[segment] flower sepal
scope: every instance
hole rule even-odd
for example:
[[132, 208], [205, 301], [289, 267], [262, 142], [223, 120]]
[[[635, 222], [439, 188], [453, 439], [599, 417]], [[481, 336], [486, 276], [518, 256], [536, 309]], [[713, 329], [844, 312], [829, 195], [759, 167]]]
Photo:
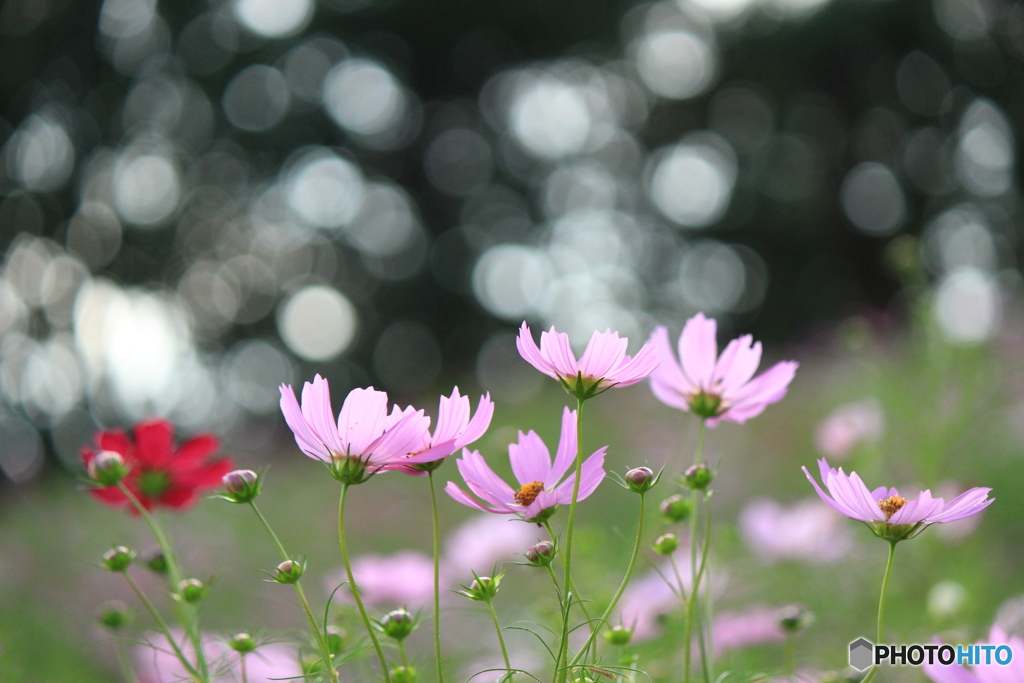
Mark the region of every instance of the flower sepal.
[[473, 572], [474, 580], [469, 587], [459, 584], [464, 590], [454, 592], [475, 601], [490, 602], [497, 593], [499, 588], [500, 582], [504, 575], [504, 572], [492, 577], [484, 576], [482, 577]]
[[380, 621], [376, 622], [377, 629], [382, 633], [391, 638], [397, 641], [403, 640], [411, 634], [418, 626], [418, 620], [404, 608], [399, 608], [387, 613]]
[[726, 412], [728, 406], [724, 405], [723, 399], [721, 395], [705, 391], [702, 387], [696, 392], [689, 394], [686, 398], [691, 411], [697, 416], [703, 419], [717, 418]]
[[684, 522], [689, 519], [693, 512], [693, 505], [689, 499], [680, 494], [675, 494], [661, 502], [659, 509], [662, 516], [665, 521], [671, 523], [679, 523]]
[[298, 582], [306, 570], [306, 559], [303, 557], [295, 559], [289, 559], [282, 562], [277, 566], [274, 573], [264, 571], [264, 573], [271, 577], [271, 582], [275, 582], [281, 584], [293, 584]]
[[346, 485], [355, 485], [363, 483], [370, 479], [376, 472], [368, 472], [368, 460], [357, 456], [343, 455], [334, 455], [326, 465], [332, 478]]
[[656, 475], [649, 467], [638, 467], [629, 470], [624, 477], [620, 476], [616, 473], [610, 473], [610, 476], [615, 480], [618, 485], [627, 490], [640, 494], [644, 494], [656, 485], [660, 480], [663, 470], [659, 471]]
[[875, 536], [882, 539], [893, 543], [913, 538], [920, 534], [927, 526], [924, 522], [901, 524], [891, 524], [887, 522], [876, 521], [866, 524]]
[[713, 481], [716, 473], [708, 467], [706, 463], [699, 464], [690, 466], [679, 478], [679, 483], [686, 488], [706, 493], [708, 493], [708, 488]]

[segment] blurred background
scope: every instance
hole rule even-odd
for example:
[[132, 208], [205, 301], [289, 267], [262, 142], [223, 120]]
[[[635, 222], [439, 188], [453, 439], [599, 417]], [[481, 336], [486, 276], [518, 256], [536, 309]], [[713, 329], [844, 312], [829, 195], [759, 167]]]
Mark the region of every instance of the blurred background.
[[[255, 467], [274, 462], [284, 523], [309, 544], [330, 526], [332, 502], [325, 502], [324, 526], [310, 529], [286, 502], [337, 493], [295, 449], [278, 413], [278, 384], [329, 376], [337, 406], [350, 388], [372, 384], [432, 412], [438, 391], [491, 392], [499, 407], [484, 451], [499, 457], [517, 429], [536, 428], [553, 445], [563, 395], [519, 358], [513, 340], [518, 323], [557, 327], [579, 344], [607, 326], [630, 337], [633, 351], [657, 323], [675, 331], [698, 310], [718, 319], [722, 341], [748, 331], [766, 343], [766, 356], [802, 361], [791, 398], [749, 426], [716, 429], [708, 445], [722, 458], [722, 563], [740, 562], [726, 591], [737, 605], [801, 601], [826, 612], [831, 593], [785, 589], [795, 570], [821, 578], [821, 567], [790, 557], [773, 582], [765, 549], [741, 521], [752, 499], [772, 496], [788, 506], [811, 493], [798, 469], [824, 454], [847, 458], [872, 483], [1006, 487], [977, 532], [918, 541], [917, 582], [907, 567], [903, 629], [921, 642], [956, 624], [968, 640], [985, 635], [1000, 605], [1024, 589], [1020, 445], [1024, 433], [1018, 148], [1024, 101], [1024, 5], [1000, 0], [684, 0], [642, 3], [605, 0], [209, 0], [205, 2], [6, 0], [0, 14], [0, 484], [0, 681], [116, 680], [110, 652], [90, 628], [101, 573], [90, 565], [110, 541], [143, 540], [141, 529], [76, 491], [80, 451], [96, 431], [156, 415], [172, 419], [182, 435], [213, 431], [236, 462]], [[632, 417], [616, 431], [601, 423], [595, 431], [616, 466], [663, 462], [692, 446], [692, 428], [636, 386], [594, 411]], [[273, 558], [246, 518], [208, 502], [175, 522], [207, 572], [238, 572], [221, 628], [254, 596], [260, 577], [214, 553], [230, 532], [241, 558]], [[851, 580], [872, 597], [820, 620], [814, 666], [838, 668], [844, 657], [820, 623], [869, 632], [884, 552], [858, 527], [853, 535], [875, 553], [836, 554], [821, 586]], [[962, 600], [938, 622], [925, 615], [928, 591], [941, 582]], [[417, 524], [377, 539], [378, 550], [430, 546]], [[425, 500], [417, 482], [395, 481], [403, 500]], [[366, 519], [400, 519], [398, 511], [373, 508]], [[628, 541], [595, 533], [594, 546]], [[776, 666], [771, 650], [750, 667]], [[625, 537], [636, 512], [623, 507]], [[338, 562], [327, 544], [322, 564]]]

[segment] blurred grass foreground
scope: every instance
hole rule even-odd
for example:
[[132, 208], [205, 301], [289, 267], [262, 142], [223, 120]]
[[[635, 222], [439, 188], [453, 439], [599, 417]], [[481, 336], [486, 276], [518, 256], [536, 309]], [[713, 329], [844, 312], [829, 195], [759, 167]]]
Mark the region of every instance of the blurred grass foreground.
[[[660, 323], [674, 335], [700, 310], [719, 320], [720, 342], [749, 331], [765, 343], [767, 360], [795, 358], [802, 365], [786, 399], [746, 425], [725, 424], [709, 432], [706, 458], [720, 467], [714, 500], [715, 670], [774, 676], [792, 666], [806, 681], [846, 675], [846, 644], [872, 632], [885, 546], [819, 502], [799, 468], [824, 456], [867, 481], [949, 494], [990, 485], [998, 502], [980, 516], [935, 528], [903, 546], [889, 589], [887, 633], [891, 642], [976, 642], [994, 625], [1024, 635], [1024, 460], [1020, 171], [1016, 164], [1024, 106], [1024, 5], [1003, 0], [496, 0], [482, 3], [414, 0], [8, 0], [0, 8], [0, 627], [0, 683], [120, 681], [113, 642], [95, 618], [100, 603], [116, 598], [136, 608], [136, 635], [153, 626], [121, 580], [96, 565], [113, 544], [152, 547], [141, 521], [105, 508], [84, 493], [80, 453], [97, 431], [160, 416], [176, 425], [178, 439], [213, 432], [237, 466], [269, 470], [261, 503], [282, 537], [308, 557], [310, 594], [321, 606], [341, 576], [334, 529], [337, 489], [296, 447], [278, 412], [278, 386], [328, 376], [337, 406], [354, 386], [386, 389], [395, 403], [429, 405], [456, 384], [470, 397], [489, 390], [497, 405], [494, 423], [477, 446], [502, 477], [506, 448], [522, 428], [555, 443], [564, 395], [517, 354], [513, 326], [556, 327], [582, 346], [594, 330], [615, 329], [638, 345]], [[302, 614], [280, 587], [263, 583], [277, 556], [250, 517], [221, 501], [203, 500], [191, 510], [162, 517], [189, 567], [214, 586], [202, 610], [210, 634], [251, 632], [293, 651], [302, 638]], [[425, 488], [390, 474], [352, 492], [350, 542], [367, 576], [403, 576], [404, 593], [385, 580], [370, 591], [376, 611], [430, 604], [419, 578], [432, 546]], [[463, 583], [503, 562], [508, 574], [495, 601], [504, 623], [553, 615], [543, 575], [512, 564], [539, 537], [528, 524], [489, 522], [445, 500], [441, 518], [446, 573]], [[608, 444], [608, 471], [645, 465], [676, 475], [691, 458], [697, 425], [658, 403], [644, 385], [610, 393], [589, 410], [585, 449]], [[683, 622], [646, 546], [622, 612], [636, 614], [634, 642], [622, 651], [657, 682], [677, 679]], [[599, 595], [610, 595], [627, 563], [637, 512], [608, 481], [580, 509], [577, 579]], [[447, 594], [446, 669], [459, 681], [501, 662], [485, 610]], [[519, 666], [540, 666], [547, 654], [528, 632], [506, 632]], [[423, 681], [433, 680], [430, 628], [421, 627], [407, 641]], [[787, 641], [777, 628], [780, 611], [794, 604], [815, 614], [815, 623]], [[878, 680], [922, 682], [919, 669], [885, 669]], [[359, 626], [344, 604], [335, 615], [353, 643]], [[140, 571], [143, 590], [158, 591], [159, 580]], [[361, 664], [346, 673], [354, 681], [373, 677]], [[450, 463], [437, 478], [457, 479]]]

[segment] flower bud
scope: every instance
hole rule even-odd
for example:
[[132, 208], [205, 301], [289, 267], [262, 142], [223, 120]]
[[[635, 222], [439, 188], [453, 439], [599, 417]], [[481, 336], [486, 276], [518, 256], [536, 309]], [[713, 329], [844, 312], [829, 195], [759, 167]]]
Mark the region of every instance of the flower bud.
[[299, 581], [305, 570], [305, 562], [288, 559], [277, 566], [277, 571], [274, 580], [282, 584], [293, 584]]
[[168, 569], [167, 559], [161, 550], [157, 548], [144, 553], [143, 560], [148, 569], [158, 574], [163, 574], [167, 573]]
[[136, 552], [124, 546], [117, 546], [103, 554], [103, 562], [107, 569], [114, 572], [121, 572], [126, 571], [136, 556]]
[[500, 574], [494, 577], [477, 576], [469, 587], [460, 584], [464, 590], [456, 592], [472, 600], [478, 601], [489, 602], [497, 594], [501, 580], [504, 574]]
[[671, 533], [667, 533], [657, 538], [653, 544], [653, 548], [659, 555], [669, 555], [675, 551], [679, 546], [679, 542], [677, 536]]
[[342, 652], [344, 645], [345, 631], [337, 626], [328, 626], [326, 630], [326, 639], [329, 652], [333, 655], [338, 655]]
[[814, 614], [802, 606], [796, 605], [792, 605], [782, 608], [779, 612], [779, 624], [782, 630], [788, 634], [796, 634], [813, 623], [814, 619]]
[[134, 614], [126, 604], [118, 600], [110, 600], [103, 603], [100, 607], [97, 613], [97, 618], [102, 625], [114, 631], [118, 631], [123, 627], [129, 625], [133, 620]]
[[128, 472], [128, 468], [122, 455], [113, 451], [100, 451], [93, 456], [87, 467], [87, 474], [94, 484], [101, 486], [115, 486], [124, 479]]
[[687, 469], [682, 478], [683, 485], [691, 489], [701, 491], [705, 491], [714, 479], [713, 473], [706, 464], [702, 463], [698, 465], [692, 465]]
[[693, 505], [689, 498], [678, 493], [663, 500], [660, 506], [660, 512], [665, 521], [672, 523], [679, 523], [684, 522], [689, 519], [693, 512]]
[[649, 467], [639, 467], [629, 470], [626, 474], [624, 479], [628, 488], [637, 493], [645, 493], [658, 483], [660, 476], [655, 474]]
[[556, 549], [554, 544], [550, 541], [545, 540], [537, 543], [526, 551], [525, 556], [528, 563], [533, 566], [542, 567], [549, 566], [556, 554]]
[[411, 666], [399, 666], [394, 668], [390, 672], [390, 676], [392, 683], [414, 683], [417, 679], [417, 673], [415, 668]]
[[416, 626], [414, 617], [404, 608], [400, 608], [392, 611], [386, 614], [380, 623], [381, 629], [387, 636], [399, 641], [402, 640], [412, 633]]
[[633, 634], [632, 630], [622, 625], [616, 625], [604, 631], [603, 636], [610, 645], [622, 647], [628, 645], [631, 641]]
[[256, 650], [256, 644], [252, 636], [247, 633], [239, 633], [231, 638], [228, 642], [229, 647], [233, 650], [241, 654], [246, 654]]
[[249, 503], [258, 496], [262, 488], [262, 481], [258, 475], [251, 470], [243, 470], [239, 469], [228, 473], [221, 478], [224, 486], [224, 492], [220, 495], [224, 499], [234, 503]]
[[196, 603], [203, 599], [208, 591], [208, 587], [201, 581], [195, 578], [190, 578], [179, 582], [177, 588], [178, 595], [187, 603]]

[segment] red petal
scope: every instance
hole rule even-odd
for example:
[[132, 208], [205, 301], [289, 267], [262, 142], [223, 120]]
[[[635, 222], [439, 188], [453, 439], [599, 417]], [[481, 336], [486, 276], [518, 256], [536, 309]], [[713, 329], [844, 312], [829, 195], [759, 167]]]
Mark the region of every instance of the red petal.
[[132, 448], [131, 442], [123, 431], [119, 430], [100, 431], [96, 436], [95, 441], [100, 449], [119, 453], [124, 456], [126, 460], [130, 459]]
[[223, 476], [235, 468], [233, 462], [228, 458], [223, 458], [198, 468], [179, 473], [174, 482], [175, 486], [179, 486], [194, 489], [208, 489], [220, 487]]
[[207, 434], [201, 434], [187, 441], [180, 446], [175, 457], [175, 465], [177, 466], [192, 462], [198, 463], [216, 452], [220, 448], [219, 440], [215, 436]]
[[154, 469], [165, 469], [170, 463], [173, 452], [173, 436], [171, 424], [163, 420], [152, 420], [138, 423], [134, 428], [134, 432], [136, 448], [136, 458], [141, 462]]
[[92, 496], [104, 504], [114, 507], [122, 507], [129, 502], [120, 490], [114, 487], [104, 487], [102, 488], [94, 488], [89, 491]]
[[196, 500], [196, 496], [195, 489], [183, 488], [172, 488], [163, 494], [159, 500], [163, 506], [174, 509], [181, 509], [191, 506]]

